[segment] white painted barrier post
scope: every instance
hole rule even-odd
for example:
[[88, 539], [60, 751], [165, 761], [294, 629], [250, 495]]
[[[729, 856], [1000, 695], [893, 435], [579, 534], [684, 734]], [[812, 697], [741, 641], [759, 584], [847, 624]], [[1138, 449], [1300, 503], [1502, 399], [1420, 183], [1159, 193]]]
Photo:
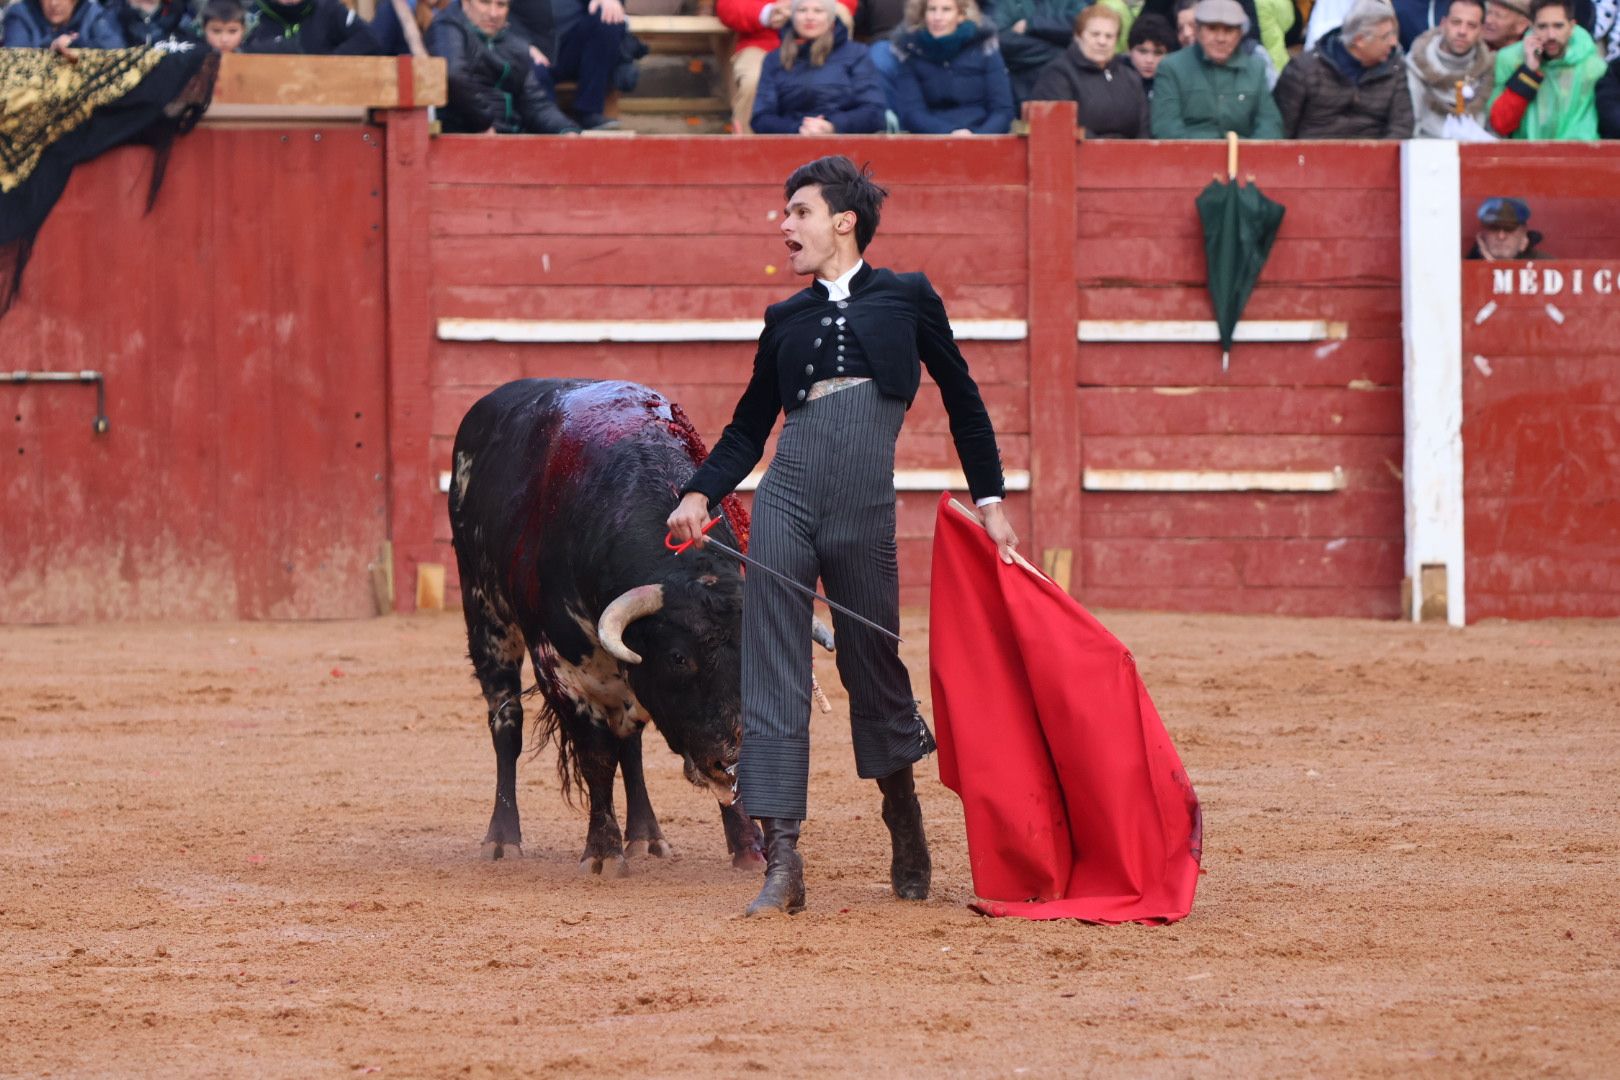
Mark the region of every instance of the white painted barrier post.
[[1461, 226], [1459, 146], [1451, 140], [1423, 139], [1403, 142], [1401, 150], [1402, 218], [1402, 268], [1405, 536], [1405, 568], [1410, 587], [1409, 618], [1419, 622], [1424, 614], [1425, 576], [1444, 575], [1445, 617], [1452, 626], [1463, 626], [1465, 621], [1462, 423]]

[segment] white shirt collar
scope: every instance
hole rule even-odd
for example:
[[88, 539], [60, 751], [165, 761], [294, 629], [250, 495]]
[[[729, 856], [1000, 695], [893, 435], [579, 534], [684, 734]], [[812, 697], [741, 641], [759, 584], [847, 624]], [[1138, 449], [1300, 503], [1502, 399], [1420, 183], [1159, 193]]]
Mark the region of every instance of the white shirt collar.
[[855, 275], [864, 265], [864, 259], [858, 259], [854, 266], [835, 280], [817, 279], [828, 291], [828, 299], [833, 301], [847, 299], [850, 294], [850, 283]]

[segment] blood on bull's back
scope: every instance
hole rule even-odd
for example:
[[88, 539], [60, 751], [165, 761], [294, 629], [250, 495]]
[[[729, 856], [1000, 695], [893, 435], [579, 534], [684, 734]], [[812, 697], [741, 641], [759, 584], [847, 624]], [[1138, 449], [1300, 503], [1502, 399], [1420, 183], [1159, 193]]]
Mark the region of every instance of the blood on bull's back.
[[[739, 651], [741, 580], [737, 565], [716, 553], [692, 550], [677, 558], [664, 548], [664, 522], [703, 449], [679, 408], [655, 391], [635, 383], [574, 380], [523, 380], [500, 387], [474, 405], [457, 431], [449, 505], [471, 660], [485, 696], [497, 761], [496, 803], [484, 844], [491, 857], [522, 851], [515, 778], [523, 725], [521, 667], [528, 655], [543, 706], [538, 739], [556, 739], [564, 791], [582, 785], [590, 798], [590, 817], [582, 869], [625, 872], [625, 854], [669, 855], [642, 780], [641, 739], [645, 724], [654, 721], [693, 783], [714, 790], [721, 804], [728, 849], [739, 865], [759, 862], [759, 834], [732, 797], [740, 734]], [[615, 775], [626, 778], [626, 823], [621, 833], [612, 802]], [[729, 520], [715, 534], [737, 542]]]

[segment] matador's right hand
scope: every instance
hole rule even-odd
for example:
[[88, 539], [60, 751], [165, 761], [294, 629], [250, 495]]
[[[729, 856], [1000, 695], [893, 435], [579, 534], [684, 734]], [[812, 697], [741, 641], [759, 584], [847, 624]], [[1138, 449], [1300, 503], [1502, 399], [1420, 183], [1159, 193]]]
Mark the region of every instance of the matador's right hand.
[[700, 492], [688, 492], [669, 516], [666, 523], [672, 538], [677, 544], [691, 542], [701, 548], [705, 541], [704, 527], [709, 523], [708, 502], [707, 496]]

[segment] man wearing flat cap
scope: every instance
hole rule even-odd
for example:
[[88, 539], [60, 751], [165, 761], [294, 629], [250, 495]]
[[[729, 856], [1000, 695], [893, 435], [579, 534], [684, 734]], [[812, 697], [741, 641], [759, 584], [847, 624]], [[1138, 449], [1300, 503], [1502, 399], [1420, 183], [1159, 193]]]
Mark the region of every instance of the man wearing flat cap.
[[1472, 260], [1500, 261], [1518, 259], [1524, 260], [1543, 259], [1547, 257], [1538, 247], [1543, 238], [1541, 233], [1527, 229], [1527, 224], [1532, 212], [1522, 199], [1494, 196], [1483, 201], [1476, 212], [1480, 227], [1474, 246], [1465, 258]]
[[1407, 139], [1413, 132], [1413, 107], [1399, 45], [1395, 11], [1385, 0], [1356, 0], [1342, 26], [1325, 34], [1313, 49], [1292, 61], [1280, 76], [1273, 93], [1286, 137], [1302, 139]]
[[1487, 0], [1485, 12], [1483, 38], [1486, 44], [1495, 52], [1522, 39], [1531, 25], [1530, 10], [1530, 0]]
[[1250, 22], [1239, 0], [1199, 0], [1195, 7], [1195, 43], [1164, 58], [1157, 71], [1152, 102], [1152, 133], [1158, 139], [1220, 139], [1230, 130], [1245, 138], [1277, 139], [1283, 136], [1282, 121], [1269, 89], [1263, 61], [1240, 45]]

